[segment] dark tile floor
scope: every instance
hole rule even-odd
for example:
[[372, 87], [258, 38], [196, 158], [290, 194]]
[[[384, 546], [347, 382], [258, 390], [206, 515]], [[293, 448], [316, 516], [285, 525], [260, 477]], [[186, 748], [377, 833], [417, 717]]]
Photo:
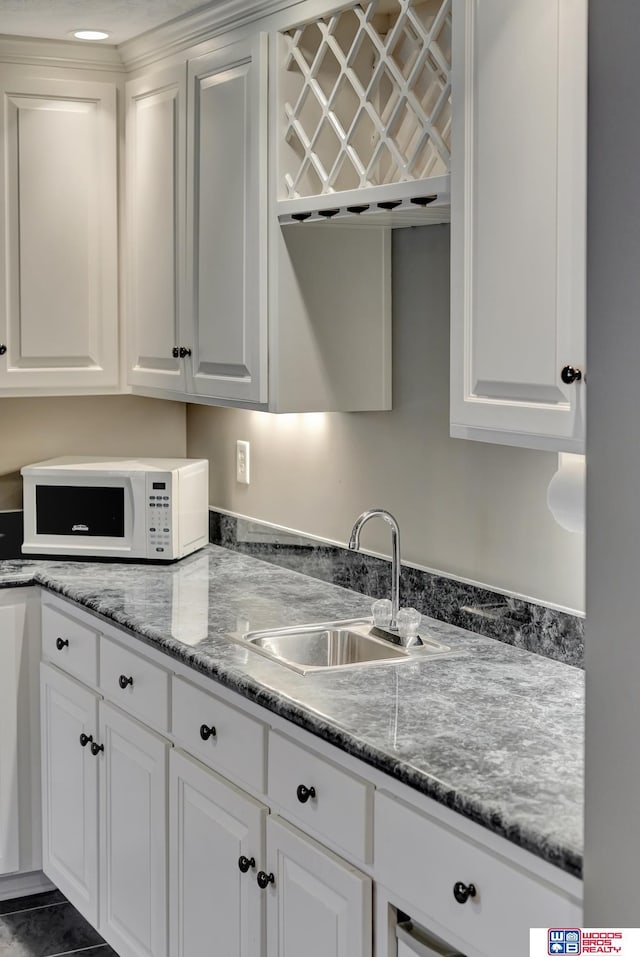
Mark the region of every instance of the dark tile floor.
[[0, 957], [64, 957], [81, 954], [85, 957], [119, 957], [100, 936], [74, 908], [58, 890], [50, 892], [7, 901], [0, 901]]

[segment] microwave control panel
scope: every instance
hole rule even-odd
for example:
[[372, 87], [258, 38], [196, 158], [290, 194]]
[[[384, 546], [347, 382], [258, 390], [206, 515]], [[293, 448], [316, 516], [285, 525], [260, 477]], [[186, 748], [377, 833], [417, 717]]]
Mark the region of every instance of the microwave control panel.
[[173, 558], [172, 497], [172, 489], [171, 474], [154, 473], [147, 475], [147, 552], [148, 558], [167, 559]]

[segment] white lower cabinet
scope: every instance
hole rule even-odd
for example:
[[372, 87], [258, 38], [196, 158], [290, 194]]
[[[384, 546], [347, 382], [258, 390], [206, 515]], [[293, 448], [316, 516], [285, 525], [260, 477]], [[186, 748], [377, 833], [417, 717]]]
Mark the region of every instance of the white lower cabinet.
[[43, 813], [43, 871], [117, 951], [120, 957], [167, 957], [167, 854], [166, 785], [169, 742], [100, 699], [98, 695], [45, 663], [41, 667]]
[[364, 957], [371, 956], [371, 879], [279, 818], [269, 816], [268, 808], [180, 751], [172, 751], [170, 762], [170, 957], [198, 957], [209, 952], [214, 932], [216, 952], [228, 957]]
[[211, 951], [211, 940], [215, 936], [215, 952], [226, 957], [260, 957], [263, 953], [264, 921], [264, 896], [256, 882], [257, 867], [264, 859], [264, 821], [268, 814], [268, 808], [177, 749], [171, 753], [169, 782], [170, 800], [170, 952], [173, 957], [199, 957]]
[[41, 664], [43, 862], [43, 871], [94, 927], [98, 925], [98, 764], [91, 752], [90, 745], [98, 727], [98, 699], [96, 695], [49, 665]]
[[99, 747], [105, 749], [97, 756], [100, 763], [100, 909], [99, 930], [121, 957], [161, 957], [167, 953], [167, 811], [166, 788], [169, 742], [105, 702], [100, 702]]
[[14, 627], [7, 628], [7, 624], [13, 625], [15, 618], [15, 609], [11, 606], [0, 608], [0, 626], [2, 633], [0, 644], [0, 726], [2, 730], [0, 740], [0, 875], [17, 871], [19, 864], [19, 841], [18, 824], [19, 804], [17, 775], [18, 767], [18, 647], [20, 640], [20, 631]]
[[378, 791], [376, 795], [375, 822], [376, 877], [384, 886], [392, 889], [405, 907], [430, 930], [471, 957], [507, 957], [528, 952], [529, 927], [579, 927], [582, 923], [582, 908], [579, 900], [531, 873], [404, 803], [393, 795]]
[[372, 885], [369, 877], [276, 817], [270, 817], [267, 823], [267, 858], [271, 871], [263, 872], [267, 896], [267, 957], [362, 957], [371, 956], [371, 917]]
[[[199, 957], [209, 951], [213, 926], [217, 951], [225, 957], [328, 957], [371, 957], [371, 879], [278, 817], [270, 816], [268, 806], [217, 774], [219, 753], [224, 772], [249, 777], [245, 761], [232, 762], [224, 741], [248, 748], [258, 772], [263, 767], [262, 748], [265, 730], [257, 720], [243, 717], [251, 726], [237, 728], [231, 721], [230, 705], [176, 677], [173, 682], [173, 726], [177, 737], [189, 742], [209, 768], [179, 749], [171, 752], [169, 781], [170, 881], [170, 957]], [[322, 761], [310, 754], [304, 771], [312, 774], [325, 800], [330, 796]], [[204, 749], [200, 735], [190, 737], [188, 729], [199, 727], [203, 720], [216, 722], [211, 735], [207, 734]], [[324, 815], [323, 822], [329, 840], [332, 836], [331, 822]], [[278, 800], [270, 785], [267, 801]]]
[[[83, 612], [74, 620], [70, 603], [47, 598], [55, 612], [43, 617], [44, 651], [56, 664], [41, 664], [44, 871], [122, 957], [368, 957], [399, 957], [395, 927], [400, 911], [468, 957], [503, 957], [526, 950], [530, 926], [581, 926], [581, 883], [410, 790], [382, 790], [378, 775], [272, 715], [267, 722], [254, 707], [223, 688], [212, 692], [177, 663], [171, 675], [161, 655], [145, 647], [143, 656], [122, 643], [122, 634]], [[87, 687], [58, 669], [66, 664], [87, 674]], [[376, 909], [374, 950], [373, 915], [374, 887]]]
[[372, 784], [328, 761], [324, 760], [304, 745], [272, 731], [269, 738], [269, 796], [285, 818], [320, 841], [336, 848], [338, 854], [350, 861], [370, 864], [372, 859], [372, 825], [374, 788]]
[[38, 671], [40, 645], [33, 617], [37, 610], [37, 601], [30, 589], [12, 589], [0, 594], [0, 900], [3, 894], [2, 876], [30, 873], [40, 868], [40, 793], [38, 763], [39, 738]]

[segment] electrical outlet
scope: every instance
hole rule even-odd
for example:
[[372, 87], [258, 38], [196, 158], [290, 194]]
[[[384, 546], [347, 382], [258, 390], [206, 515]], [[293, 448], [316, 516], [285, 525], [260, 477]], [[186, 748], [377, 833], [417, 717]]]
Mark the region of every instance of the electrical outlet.
[[247, 441], [237, 440], [236, 447], [236, 479], [238, 483], [250, 485], [250, 443]]

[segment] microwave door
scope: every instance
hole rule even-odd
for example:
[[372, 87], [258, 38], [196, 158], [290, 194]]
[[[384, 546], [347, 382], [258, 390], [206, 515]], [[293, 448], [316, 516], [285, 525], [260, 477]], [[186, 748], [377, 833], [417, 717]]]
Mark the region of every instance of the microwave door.
[[126, 529], [125, 487], [121, 486], [108, 487], [100, 486], [46, 485], [36, 485], [36, 531], [37, 535], [71, 538], [81, 537], [117, 539], [121, 541], [125, 539]]
[[145, 511], [145, 474], [141, 472], [116, 476], [100, 476], [95, 485], [90, 481], [74, 482], [70, 476], [59, 476], [33, 481], [30, 476], [25, 477], [25, 516], [23, 553], [139, 558], [147, 558]]

